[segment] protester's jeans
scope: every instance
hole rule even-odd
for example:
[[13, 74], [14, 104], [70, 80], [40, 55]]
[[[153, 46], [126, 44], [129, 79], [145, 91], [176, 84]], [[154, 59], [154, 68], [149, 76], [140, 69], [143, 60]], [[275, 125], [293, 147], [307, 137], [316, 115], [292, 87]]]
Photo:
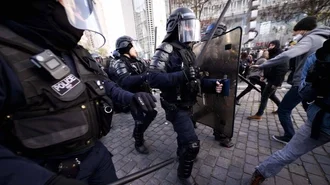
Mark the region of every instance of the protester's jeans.
[[284, 132], [284, 136], [291, 138], [295, 133], [295, 129], [294, 131], [293, 124], [291, 119], [291, 115], [292, 111], [302, 100], [298, 92], [298, 86], [292, 86], [288, 92], [286, 93], [279, 106], [278, 111], [278, 116], [285, 133]]
[[270, 83], [268, 83], [262, 93], [261, 98], [261, 102], [259, 106], [258, 113], [257, 111], [256, 115], [261, 116], [264, 114], [264, 111], [266, 107], [268, 102], [268, 97], [269, 99], [271, 95], [273, 97], [272, 99], [277, 105], [280, 104], [280, 100], [276, 98], [275, 94], [277, 87], [273, 85]]
[[291, 163], [303, 155], [316, 148], [329, 142], [330, 142], [330, 135], [321, 132], [319, 139], [317, 140], [310, 138], [311, 130], [311, 124], [309, 120], [306, 124], [301, 127], [287, 145], [282, 149], [274, 153], [256, 168], [264, 178], [272, 177], [279, 173], [284, 166]]

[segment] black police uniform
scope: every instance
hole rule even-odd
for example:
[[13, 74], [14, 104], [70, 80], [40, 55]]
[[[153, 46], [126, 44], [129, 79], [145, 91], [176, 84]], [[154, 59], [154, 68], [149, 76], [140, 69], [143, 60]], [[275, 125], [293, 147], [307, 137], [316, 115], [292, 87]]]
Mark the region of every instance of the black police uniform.
[[[104, 158], [104, 164], [112, 166], [111, 155], [103, 145], [97, 140], [102, 136], [108, 133], [110, 128], [112, 102], [106, 93], [115, 98], [125, 95], [129, 99], [130, 93], [122, 92], [117, 88], [113, 82], [107, 81], [107, 77], [100, 73], [96, 74], [98, 68], [93, 69], [85, 66], [80, 62], [82, 57], [86, 57], [90, 54], [81, 47], [77, 47], [69, 54], [63, 54], [61, 58], [66, 64], [70, 68], [71, 74], [63, 80], [59, 81], [54, 80], [51, 76], [41, 69], [39, 69], [30, 62], [30, 57], [38, 52], [42, 52], [43, 49], [29, 41], [16, 34], [6, 27], [2, 25], [0, 25], [1, 33], [0, 40], [5, 39], [10, 42], [14, 42], [17, 46], [9, 46], [10, 43], [1, 42], [0, 47], [0, 54], [2, 57], [0, 60], [2, 72], [1, 74], [2, 84], [0, 90], [5, 93], [1, 95], [1, 100], [2, 125], [2, 130], [5, 135], [4, 141], [1, 143], [17, 154], [33, 159], [36, 162], [54, 172], [59, 172], [68, 177], [80, 179], [79, 168], [89, 170], [90, 174], [95, 169], [88, 167], [86, 163], [99, 161]], [[103, 171], [108, 174], [98, 181], [110, 182], [117, 179], [113, 166], [111, 171]], [[75, 164], [76, 168], [69, 169], [70, 173], [58, 168], [62, 162], [64, 167]], [[25, 51], [24, 46], [28, 46], [32, 51]], [[109, 107], [109, 113], [104, 112], [104, 107]], [[16, 23], [12, 22], [8, 25], [19, 25]], [[85, 154], [89, 150], [89, 155]], [[98, 155], [95, 150], [100, 152]], [[64, 159], [58, 159], [59, 156]], [[34, 179], [30, 179], [32, 183]]]
[[[170, 121], [173, 124], [174, 130], [177, 134], [177, 139], [178, 147], [177, 154], [179, 158], [178, 175], [182, 183], [189, 183], [182, 180], [190, 177], [193, 166], [193, 163], [199, 151], [200, 143], [197, 136], [191, 119], [192, 107], [196, 102], [196, 98], [199, 88], [194, 82], [189, 79], [189, 70], [186, 70], [188, 66], [195, 63], [195, 56], [191, 48], [186, 45], [179, 42], [177, 37], [171, 30], [168, 34], [161, 45], [157, 48], [150, 64], [150, 71], [149, 76], [158, 74], [160, 76], [164, 76], [184, 71], [184, 79], [179, 80], [174, 83], [172, 83], [170, 88], [162, 86], [161, 83], [156, 84], [156, 78], [150, 78], [148, 81], [152, 87], [159, 88], [161, 91], [161, 103], [166, 113], [166, 119]], [[215, 79], [200, 79], [200, 87], [204, 92], [215, 93], [216, 81]], [[175, 22], [176, 17], [180, 14], [193, 14], [192, 10], [185, 8], [179, 8], [170, 15], [167, 25], [171, 25], [171, 21]]]
[[[146, 73], [146, 65], [141, 61], [136, 59], [130, 58], [122, 54], [119, 59], [115, 62], [113, 66], [116, 72], [117, 79], [117, 83], [124, 89], [134, 93], [135, 92], [145, 92], [152, 93], [149, 85], [142, 76]], [[140, 153], [147, 154], [148, 152], [147, 148], [144, 145], [144, 133], [147, 129], [156, 116], [158, 111], [154, 110], [149, 112], [135, 111], [130, 111], [135, 121], [135, 127], [133, 132], [133, 136], [135, 140], [135, 146], [136, 150]]]
[[[134, 99], [139, 99], [133, 94], [123, 90], [109, 80], [107, 76], [94, 61], [87, 50], [77, 44], [84, 31], [73, 30], [77, 34], [72, 34], [66, 28], [70, 25], [65, 14], [64, 8], [56, 1], [43, 1], [35, 4], [25, 2], [35, 10], [28, 10], [24, 16], [15, 15], [11, 17], [21, 17], [15, 21], [2, 16], [0, 22], [0, 182], [17, 185], [24, 184], [47, 184], [51, 185], [64, 184], [79, 184], [71, 180], [66, 180], [58, 175], [79, 179], [91, 185], [106, 184], [117, 180], [110, 153], [98, 139], [109, 132], [112, 115], [112, 102], [109, 97], [116, 101], [128, 104]], [[38, 67], [31, 62], [31, 57], [43, 52], [45, 48], [50, 49], [47, 53], [52, 52], [58, 57], [57, 63], [62, 62], [67, 66], [62, 69], [70, 70], [69, 75], [57, 80], [46, 68]], [[60, 27], [52, 18], [55, 14], [63, 16]], [[54, 61], [49, 60], [48, 67], [53, 68]], [[45, 58], [40, 56], [35, 58], [41, 61]], [[42, 16], [44, 12], [46, 16]]]

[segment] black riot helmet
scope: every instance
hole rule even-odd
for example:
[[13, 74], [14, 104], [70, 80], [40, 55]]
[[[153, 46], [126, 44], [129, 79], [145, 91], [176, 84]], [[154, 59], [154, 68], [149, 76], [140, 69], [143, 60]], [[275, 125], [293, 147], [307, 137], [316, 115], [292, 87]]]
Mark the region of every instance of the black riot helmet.
[[[223, 34], [225, 31], [226, 33], [227, 28], [225, 24], [223, 23], [219, 23], [215, 32], [215, 35], [219, 36]], [[212, 30], [216, 25], [215, 21], [214, 23], [211, 23], [207, 28], [205, 34], [210, 34]]]
[[[93, 44], [90, 46], [94, 49], [101, 47], [105, 43], [105, 39], [101, 32], [98, 14], [95, 13], [96, 9], [99, 5], [93, 0], [18, 0], [11, 0], [6, 4], [1, 5], [0, 10], [0, 15], [1, 19], [13, 20], [19, 24], [23, 25], [37, 35], [39, 38], [34, 40], [46, 40], [41, 43], [37, 43], [43, 45], [45, 43], [53, 48], [61, 50], [67, 50], [75, 47], [83, 35], [84, 31], [91, 37], [93, 38]], [[19, 14], [16, 12], [18, 4], [23, 7]], [[18, 34], [25, 34], [19, 31], [24, 31], [18, 29]]]
[[116, 41], [116, 50], [118, 51], [120, 50], [131, 46], [132, 47], [133, 38], [132, 38], [129, 36], [123, 36], [119, 37]]
[[166, 28], [167, 34], [165, 37], [164, 41], [173, 40], [177, 40], [183, 43], [195, 42], [200, 41], [200, 23], [195, 14], [191, 9], [182, 7], [177, 9], [169, 16], [169, 17], [167, 21]]
[[[120, 36], [116, 41], [116, 50], [121, 54], [119, 55], [128, 54], [132, 56], [132, 54], [135, 59], [142, 51], [142, 49], [139, 43], [131, 37], [129, 36]], [[130, 52], [131, 48], [134, 48], [136, 52], [136, 54], [131, 53]]]
[[[223, 35], [226, 32], [227, 28], [224, 23], [219, 23], [213, 36], [213, 38]], [[200, 40], [204, 41], [208, 40], [211, 34], [212, 29], [216, 26], [216, 25], [215, 21], [214, 23], [211, 23], [207, 28], [205, 32], [205, 34], [203, 38]]]

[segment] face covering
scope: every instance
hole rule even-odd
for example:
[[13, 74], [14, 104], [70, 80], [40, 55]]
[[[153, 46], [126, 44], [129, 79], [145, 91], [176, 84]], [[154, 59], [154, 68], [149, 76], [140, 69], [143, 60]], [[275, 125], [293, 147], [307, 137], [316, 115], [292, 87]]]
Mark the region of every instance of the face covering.
[[297, 34], [297, 35], [293, 37], [293, 41], [297, 42], [304, 36], [301, 34]]

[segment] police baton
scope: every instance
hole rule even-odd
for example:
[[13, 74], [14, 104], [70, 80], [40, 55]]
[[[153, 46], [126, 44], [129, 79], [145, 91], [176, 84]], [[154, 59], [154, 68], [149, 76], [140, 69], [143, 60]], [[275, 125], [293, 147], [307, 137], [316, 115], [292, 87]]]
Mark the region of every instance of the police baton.
[[120, 179], [108, 185], [122, 185], [133, 181], [139, 178], [151, 173], [168, 165], [174, 162], [175, 160], [175, 158], [171, 158], [167, 160], [150, 167], [147, 168], [138, 172], [131, 174]]
[[261, 90], [259, 89], [248, 80], [240, 74], [237, 75], [240, 77], [241, 81], [242, 80], [247, 83], [247, 84], [251, 86], [257, 91], [260, 93], [261, 93]]

